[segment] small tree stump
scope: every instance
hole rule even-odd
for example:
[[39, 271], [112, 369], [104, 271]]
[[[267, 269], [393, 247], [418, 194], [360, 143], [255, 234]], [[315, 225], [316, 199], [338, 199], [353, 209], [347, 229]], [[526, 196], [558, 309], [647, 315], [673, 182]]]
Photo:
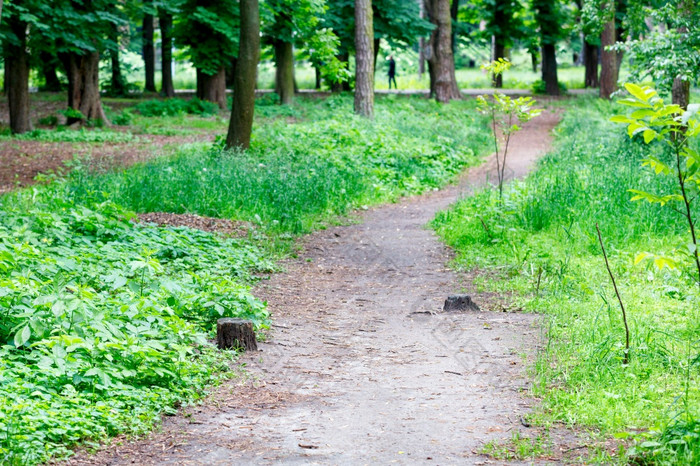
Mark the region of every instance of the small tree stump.
[[473, 302], [469, 295], [452, 295], [447, 298], [444, 305], [444, 311], [478, 311], [480, 310], [477, 304]]
[[217, 320], [217, 345], [219, 349], [242, 349], [246, 351], [257, 351], [256, 337], [253, 328], [253, 323], [249, 320], [234, 318], [222, 318]]

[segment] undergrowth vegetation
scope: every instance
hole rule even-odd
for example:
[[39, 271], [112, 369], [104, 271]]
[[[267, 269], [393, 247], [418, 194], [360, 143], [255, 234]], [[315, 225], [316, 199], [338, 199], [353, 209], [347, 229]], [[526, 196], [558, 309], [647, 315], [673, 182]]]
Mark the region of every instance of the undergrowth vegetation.
[[62, 184], [46, 186], [0, 197], [0, 341], [4, 342], [0, 350], [0, 464], [31, 464], [66, 455], [70, 446], [83, 439], [98, 441], [120, 432], [141, 433], [150, 429], [163, 410], [201, 395], [201, 388], [220, 379], [232, 354], [218, 352], [207, 342], [220, 315], [250, 318], [260, 327], [269, 324], [265, 306], [250, 294], [248, 287], [257, 271], [269, 271], [273, 266], [255, 247], [195, 230], [137, 225], [128, 220], [133, 214], [110, 202], [95, 205], [74, 203]]
[[162, 211], [178, 213], [189, 212], [208, 216], [252, 221], [272, 230], [295, 233], [305, 232], [353, 207], [395, 199], [402, 195], [418, 193], [444, 185], [467, 165], [475, 163], [486, 147], [487, 135], [483, 130], [483, 117], [475, 113], [475, 102], [467, 101], [444, 106], [419, 98], [390, 98], [378, 100], [375, 122], [352, 116], [352, 100], [345, 95], [321, 100], [306, 99], [295, 111], [274, 104], [260, 105], [265, 123], [255, 128], [251, 149], [245, 153], [225, 152], [220, 144], [214, 146], [195, 144], [182, 147], [175, 155], [147, 162], [122, 172], [96, 176], [85, 172], [75, 172], [69, 188], [80, 198], [101, 201], [107, 199], [139, 212]]
[[[543, 423], [560, 422], [624, 439], [629, 448], [621, 461], [666, 464], [697, 464], [700, 460], [700, 388], [697, 382], [700, 371], [700, 303], [691, 268], [670, 269], [665, 263], [634, 262], [640, 252], [650, 252], [661, 256], [674, 254], [678, 244], [687, 244], [687, 224], [678, 212], [647, 203], [631, 202], [631, 189], [664, 194], [673, 188], [673, 179], [658, 177], [640, 165], [651, 150], [661, 159], [669, 156], [659, 143], [647, 148], [639, 136], [630, 142], [623, 130], [607, 120], [614, 113], [624, 110], [599, 101], [585, 101], [569, 111], [558, 129], [557, 148], [540, 163], [538, 170], [525, 181], [513, 183], [504, 191], [502, 202], [496, 189], [487, 189], [439, 214], [433, 224], [441, 236], [458, 251], [457, 267], [467, 270], [478, 268], [488, 271], [477, 280], [482, 289], [514, 293], [514, 299], [528, 310], [546, 314], [547, 341], [536, 362], [535, 395], [545, 400], [538, 420]], [[630, 363], [625, 365], [624, 330], [620, 311], [605, 267], [596, 231], [598, 223], [628, 314], [631, 333]]]

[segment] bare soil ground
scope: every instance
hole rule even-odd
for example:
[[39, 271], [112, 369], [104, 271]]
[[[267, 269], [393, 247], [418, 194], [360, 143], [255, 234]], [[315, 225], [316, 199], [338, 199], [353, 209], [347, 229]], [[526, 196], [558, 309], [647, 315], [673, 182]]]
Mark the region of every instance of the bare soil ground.
[[[424, 225], [439, 211], [495, 176], [494, 158], [466, 174], [457, 186], [358, 214], [360, 223], [329, 228], [306, 237], [300, 258], [286, 262], [287, 272], [274, 275], [255, 289], [258, 296], [268, 301], [274, 324], [260, 351], [241, 356], [247, 373], [218, 388], [203, 404], [185, 409], [177, 416], [164, 418], [161, 431], [138, 441], [118, 439], [96, 454], [80, 453], [68, 464], [389, 464], [486, 464], [501, 463], [479, 453], [486, 441], [509, 439], [515, 430], [530, 438], [537, 433], [524, 419], [536, 403], [524, 368], [534, 359], [542, 335], [537, 316], [504, 311], [506, 298], [475, 292], [468, 275], [459, 275], [446, 267], [452, 255]], [[560, 117], [548, 110], [512, 139], [507, 174], [511, 177], [523, 176], [549, 147], [552, 129]], [[567, 433], [553, 435], [553, 446], [537, 463], [562, 462], [578, 450], [578, 440]], [[448, 295], [467, 292], [482, 309], [469, 312], [442, 312], [443, 302]]]
[[[0, 141], [0, 194], [18, 188], [27, 186], [36, 182], [35, 178], [40, 174], [64, 174], [68, 169], [66, 164], [77, 157], [86, 165], [95, 170], [108, 170], [122, 168], [163, 154], [163, 148], [169, 145], [178, 145], [198, 141], [212, 141], [214, 137], [210, 132], [203, 132], [184, 136], [138, 135], [136, 140], [123, 143], [75, 143], [10, 140], [12, 141]], [[65, 108], [65, 102], [41, 100], [42, 96], [32, 97], [30, 108], [31, 118], [33, 122], [49, 115], [54, 115], [60, 110]], [[1, 99], [0, 104], [0, 124], [9, 124], [9, 111], [6, 99]], [[121, 104], [112, 104], [113, 108], [130, 104]]]

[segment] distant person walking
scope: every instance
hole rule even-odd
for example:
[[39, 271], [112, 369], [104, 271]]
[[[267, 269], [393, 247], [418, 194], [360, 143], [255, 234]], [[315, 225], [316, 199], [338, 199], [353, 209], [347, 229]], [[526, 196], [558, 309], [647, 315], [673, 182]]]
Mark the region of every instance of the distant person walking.
[[394, 88], [397, 89], [397, 85], [395, 77], [396, 73], [396, 63], [392, 55], [391, 57], [391, 54], [388, 58], [389, 62], [388, 76], [389, 82], [389, 89], [391, 89], [392, 83], [393, 80]]

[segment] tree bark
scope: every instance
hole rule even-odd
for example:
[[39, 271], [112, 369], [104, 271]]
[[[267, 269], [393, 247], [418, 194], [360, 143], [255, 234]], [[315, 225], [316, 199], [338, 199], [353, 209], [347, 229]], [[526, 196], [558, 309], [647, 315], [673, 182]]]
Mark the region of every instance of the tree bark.
[[355, 28], [356, 72], [354, 104], [355, 113], [368, 118], [373, 118], [374, 102], [374, 70], [373, 63], [374, 59], [373, 42], [374, 37], [373, 20], [373, 14], [371, 0], [355, 0]]
[[617, 79], [618, 75], [617, 64], [617, 56], [616, 52], [606, 50], [607, 47], [615, 44], [616, 34], [614, 16], [614, 11], [611, 19], [605, 23], [601, 36], [601, 45], [600, 49], [601, 57], [600, 90], [600, 97], [606, 99], [610, 99], [612, 94], [617, 90]]
[[239, 52], [234, 79], [233, 106], [226, 143], [226, 148], [248, 149], [250, 145], [254, 112], [255, 90], [258, 64], [260, 52], [260, 28], [259, 5], [258, 0], [240, 0], [240, 29]]
[[[105, 124], [109, 124], [102, 107], [99, 89], [99, 52], [94, 51], [82, 54], [78, 54], [74, 52], [69, 54], [68, 73], [69, 84], [68, 95], [68, 107], [79, 111], [86, 120], [100, 120]], [[67, 123], [71, 124], [82, 120], [81, 118], [69, 118]]]
[[206, 73], [199, 69], [197, 69], [197, 96], [199, 99], [215, 103], [223, 110], [227, 110], [226, 93], [225, 69], [222, 65], [215, 74], [211, 75]]
[[222, 318], [217, 320], [217, 347], [220, 349], [233, 349], [251, 351], [257, 351], [257, 344], [252, 321], [248, 320], [233, 318]]
[[29, 111], [29, 58], [27, 50], [27, 23], [19, 19], [17, 15], [11, 15], [8, 24], [9, 28], [18, 40], [19, 44], [6, 43], [6, 80], [10, 119], [10, 128], [13, 134], [20, 134], [32, 130]]
[[451, 28], [450, 0], [426, 0], [426, 10], [429, 19], [436, 27], [432, 32], [429, 45], [430, 51], [428, 58], [431, 78], [431, 89], [438, 102], [448, 103], [451, 99], [461, 99], [461, 93], [456, 82], [454, 60], [451, 41]]
[[543, 44], [542, 49], [542, 70], [541, 74], [543, 82], [545, 83], [545, 91], [547, 95], [556, 96], [560, 94], [558, 79], [556, 57], [556, 50], [554, 44]]
[[154, 18], [152, 14], [144, 14], [142, 31], [143, 49], [143, 55], [145, 74], [145, 91], [150, 92], [156, 92], [155, 79], [155, 52], [153, 36], [154, 38]]
[[592, 45], [584, 40], [583, 53], [583, 58], [585, 69], [585, 87], [597, 88], [599, 86], [598, 65], [598, 46]]
[[275, 62], [276, 66], [275, 81], [275, 89], [280, 99], [279, 103], [283, 105], [290, 105], [293, 101], [295, 89], [294, 76], [294, 55], [292, 43], [279, 40], [276, 40], [274, 44]]
[[[420, 79], [425, 72], [425, 60], [426, 62], [425, 53], [425, 48], [426, 46], [424, 37], [419, 37], [419, 51], [418, 74]], [[421, 19], [425, 18], [425, 4], [424, 0], [417, 0], [419, 4], [420, 12], [420, 17]]]
[[167, 97], [174, 97], [175, 93], [174, 90], [172, 70], [172, 35], [173, 19], [172, 14], [165, 11], [159, 11], [159, 24], [161, 32], [162, 50], [162, 75], [161, 94]]
[[[672, 103], [678, 105], [686, 111], [690, 100], [690, 82], [677, 76], [674, 79], [672, 86]], [[690, 16], [695, 6], [694, 0], [684, 0], [678, 4], [678, 14], [684, 16]], [[682, 36], [689, 32], [685, 26], [678, 28], [678, 33]]]

